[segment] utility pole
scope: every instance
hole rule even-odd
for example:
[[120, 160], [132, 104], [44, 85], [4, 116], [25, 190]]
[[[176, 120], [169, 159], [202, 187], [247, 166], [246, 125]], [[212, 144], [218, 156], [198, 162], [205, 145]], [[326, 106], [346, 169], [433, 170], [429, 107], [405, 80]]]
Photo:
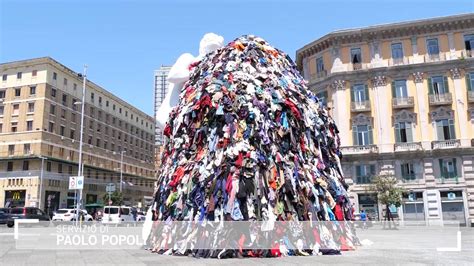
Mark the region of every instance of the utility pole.
[[[86, 83], [86, 79], [87, 65], [84, 65], [83, 78], [82, 100], [81, 109], [81, 113], [80, 132], [79, 153], [78, 174], [78, 176], [83, 176], [83, 166], [82, 159], [83, 137], [84, 115], [85, 105]], [[81, 189], [80, 189], [79, 194], [79, 198], [77, 202], [76, 209], [76, 226], [78, 223], [78, 221], [80, 217], [80, 206], [82, 202], [82, 194], [83, 190]]]

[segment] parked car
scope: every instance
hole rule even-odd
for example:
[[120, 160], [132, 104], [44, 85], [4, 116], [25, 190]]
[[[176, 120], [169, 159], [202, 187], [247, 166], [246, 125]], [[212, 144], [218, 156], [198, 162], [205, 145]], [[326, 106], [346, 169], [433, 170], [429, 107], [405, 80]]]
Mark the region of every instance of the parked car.
[[10, 209], [8, 208], [0, 208], [0, 224], [7, 224], [7, 223], [9, 216]]
[[137, 221], [144, 222], [146, 219], [146, 213], [142, 211], [138, 211], [137, 214]]
[[102, 218], [102, 223], [113, 223], [130, 222], [134, 222], [133, 216], [131, 211], [131, 207], [121, 206], [105, 206]]
[[[57, 209], [59, 210], [55, 211], [52, 219], [54, 221], [76, 221], [78, 218], [76, 214], [76, 209]], [[87, 213], [88, 212], [84, 210], [80, 210], [80, 219], [84, 220], [85, 221], [93, 221], [93, 217]]]
[[9, 227], [13, 227], [14, 225], [14, 220], [19, 219], [37, 219], [40, 221], [51, 221], [49, 215], [48, 215], [43, 211], [38, 208], [32, 207], [17, 207], [10, 209], [10, 210], [7, 221], [7, 226]]

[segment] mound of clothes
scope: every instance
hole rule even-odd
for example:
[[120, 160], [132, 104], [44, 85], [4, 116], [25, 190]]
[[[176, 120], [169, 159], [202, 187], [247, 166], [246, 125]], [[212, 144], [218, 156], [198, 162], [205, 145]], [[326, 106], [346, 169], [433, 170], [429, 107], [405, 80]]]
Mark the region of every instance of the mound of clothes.
[[[155, 224], [149, 238], [149, 243], [154, 252], [179, 255], [192, 255], [200, 257], [238, 257], [242, 256], [265, 257], [293, 255], [339, 254], [340, 250], [352, 249], [358, 240], [353, 229], [347, 221], [353, 220], [353, 212], [340, 162], [342, 155], [339, 149], [340, 143], [337, 126], [317, 97], [307, 89], [306, 82], [299, 73], [290, 57], [257, 36], [245, 35], [234, 40], [222, 48], [208, 54], [201, 60], [189, 66], [191, 73], [181, 92], [179, 104], [174, 108], [164, 129], [165, 141], [157, 187], [152, 208]], [[300, 221], [311, 234], [294, 234]], [[251, 222], [264, 222], [267, 226], [264, 231], [261, 225], [254, 231]], [[232, 227], [239, 222], [245, 223], [246, 233]], [[284, 230], [274, 234], [269, 232], [279, 230], [275, 223], [282, 225]], [[230, 230], [223, 230], [222, 222], [230, 223]], [[229, 249], [230, 242], [236, 244]], [[203, 246], [203, 239], [209, 244]]]

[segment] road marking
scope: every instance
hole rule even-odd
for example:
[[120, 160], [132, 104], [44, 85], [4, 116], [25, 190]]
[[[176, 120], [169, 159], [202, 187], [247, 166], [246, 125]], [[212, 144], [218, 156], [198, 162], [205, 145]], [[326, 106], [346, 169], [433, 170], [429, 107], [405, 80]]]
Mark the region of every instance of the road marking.
[[461, 231], [458, 231], [457, 234], [457, 247], [447, 247], [437, 248], [437, 251], [442, 252], [460, 252], [461, 250]]
[[15, 219], [14, 222], [14, 239], [17, 240], [18, 240], [18, 225], [21, 223], [25, 223], [30, 224], [35, 223], [39, 223], [39, 219]]

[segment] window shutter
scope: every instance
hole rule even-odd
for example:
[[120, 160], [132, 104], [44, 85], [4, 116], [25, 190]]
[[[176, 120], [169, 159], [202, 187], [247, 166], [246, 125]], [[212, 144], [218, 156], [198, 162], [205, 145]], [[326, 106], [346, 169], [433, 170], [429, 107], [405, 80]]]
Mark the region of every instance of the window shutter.
[[408, 122], [404, 124], [406, 125], [405, 131], [406, 129], [407, 142], [409, 143], [413, 142], [413, 132], [412, 123]]
[[445, 140], [445, 139], [442, 120], [437, 120], [436, 123], [437, 139], [438, 140]]
[[449, 121], [449, 128], [450, 136], [449, 136], [450, 138], [448, 139], [456, 139], [456, 137], [454, 125], [454, 121], [455, 120], [451, 119]]
[[433, 87], [432, 78], [430, 77], [427, 79], [428, 83], [429, 94], [432, 95], [433, 95]]
[[360, 177], [361, 175], [361, 167], [362, 166], [358, 165], [356, 167], [356, 177]]
[[397, 98], [396, 92], [395, 81], [393, 81], [391, 82], [392, 94], [393, 98]]
[[439, 159], [439, 163], [440, 171], [442, 177], [445, 177], [445, 170], [443, 164], [443, 159]]
[[350, 95], [351, 93], [351, 102], [354, 102], [355, 100], [355, 91], [354, 87], [352, 87], [351, 91]]
[[445, 93], [449, 92], [449, 87], [448, 80], [447, 76], [445, 76], [443, 77], [444, 81], [444, 91]]
[[458, 176], [457, 173], [457, 169], [456, 158], [454, 158], [452, 159], [453, 163], [454, 175], [456, 178]]
[[369, 95], [368, 86], [369, 85], [364, 85], [365, 93], [365, 99], [366, 101], [370, 99]]
[[375, 171], [375, 165], [370, 165], [370, 175], [373, 176], [376, 174]]
[[373, 143], [373, 139], [372, 126], [370, 125], [367, 126], [368, 131], [369, 145], [372, 145]]
[[352, 128], [353, 133], [352, 131], [353, 135], [353, 145], [355, 146], [359, 145], [358, 140], [357, 132], [357, 128], [358, 127], [354, 126]]
[[468, 91], [471, 91], [472, 89], [470, 74], [471, 73], [466, 73], [465, 76], [466, 83], [466, 87]]
[[395, 126], [395, 135], [396, 143], [399, 143], [401, 141], [400, 128], [400, 127], [399, 123], [396, 123]]

